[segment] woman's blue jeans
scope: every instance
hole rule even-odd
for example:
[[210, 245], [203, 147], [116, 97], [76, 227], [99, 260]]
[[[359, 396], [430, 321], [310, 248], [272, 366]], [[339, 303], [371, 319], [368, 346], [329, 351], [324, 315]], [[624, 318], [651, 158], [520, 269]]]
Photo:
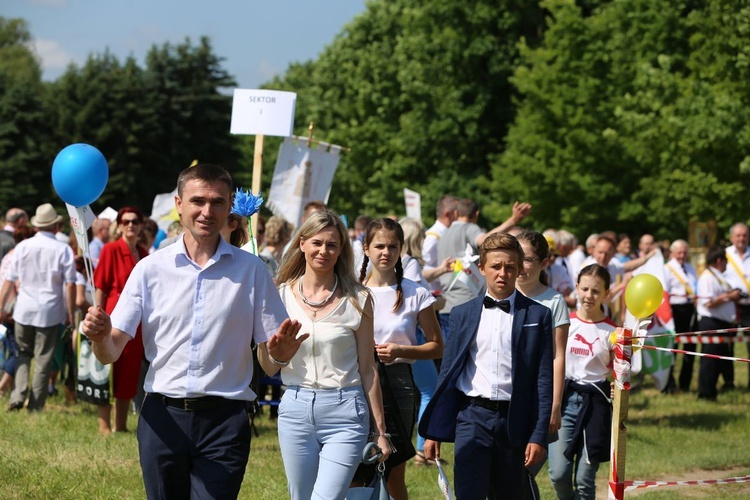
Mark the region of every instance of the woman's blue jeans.
[[600, 463], [589, 460], [582, 445], [575, 451], [574, 460], [570, 461], [564, 456], [564, 452], [570, 442], [576, 419], [582, 404], [583, 396], [574, 390], [566, 392], [567, 398], [564, 402], [562, 418], [562, 425], [558, 433], [559, 439], [549, 445], [549, 476], [559, 500], [581, 499], [595, 499], [595, 480]]
[[361, 458], [361, 453], [368, 439], [370, 414], [363, 390], [361, 386], [338, 389], [311, 389], [294, 386], [288, 386], [279, 405], [278, 424], [278, 433], [281, 451], [288, 483], [288, 490], [293, 500], [344, 498]]

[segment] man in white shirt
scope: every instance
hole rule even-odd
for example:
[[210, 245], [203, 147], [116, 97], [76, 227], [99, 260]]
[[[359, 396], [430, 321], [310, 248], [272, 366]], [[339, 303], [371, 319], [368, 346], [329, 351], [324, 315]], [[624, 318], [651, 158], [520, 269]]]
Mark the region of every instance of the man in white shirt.
[[[13, 313], [15, 324], [15, 337], [18, 348], [18, 359], [14, 390], [10, 397], [9, 410], [21, 410], [28, 395], [28, 411], [42, 411], [46, 401], [48, 384], [54, 353], [61, 327], [66, 324], [73, 324], [76, 272], [73, 252], [69, 246], [55, 239], [55, 233], [60, 229], [62, 218], [48, 202], [38, 207], [30, 223], [39, 230], [36, 235], [19, 243], [15, 248], [10, 265], [0, 292], [0, 321], [7, 322], [8, 316], [5, 307], [10, 297], [10, 289], [20, 283]], [[30, 395], [28, 386], [31, 358], [35, 358], [35, 368]]]
[[[694, 331], [695, 321], [695, 304], [697, 285], [697, 274], [695, 268], [688, 262], [689, 248], [688, 244], [685, 240], [679, 239], [671, 243], [670, 250], [672, 258], [665, 266], [665, 290], [668, 294], [673, 316], [676, 332], [681, 333]], [[683, 355], [681, 369], [678, 380], [678, 384], [681, 391], [688, 393], [692, 379], [694, 356]], [[689, 343], [683, 345], [683, 350], [695, 352], [697, 344]]]
[[[727, 266], [724, 276], [727, 281], [732, 287], [740, 290], [741, 297], [737, 305], [739, 316], [736, 321], [743, 327], [750, 327], [750, 299], [747, 297], [750, 292], [750, 249], [748, 249], [748, 242], [750, 234], [746, 224], [739, 222], [733, 225], [730, 229], [729, 236], [732, 245], [726, 248]], [[734, 343], [730, 347], [730, 352], [734, 353]]]
[[[138, 435], [140, 458], [146, 493], [149, 498], [237, 498], [249, 455], [251, 433], [247, 410], [249, 401], [257, 397], [249, 387], [253, 370], [252, 343], [267, 342], [267, 352], [276, 360], [290, 360], [307, 334], [297, 338], [299, 323], [290, 321], [265, 264], [255, 256], [225, 242], [220, 236], [232, 206], [232, 180], [228, 173], [219, 166], [200, 164], [182, 171], [178, 179], [178, 191], [175, 202], [185, 233], [176, 243], [138, 262], [131, 274], [110, 319], [101, 308], [90, 308], [83, 323], [83, 332], [91, 339], [94, 353], [102, 364], [114, 363], [141, 323], [146, 357], [150, 364], [144, 386], [147, 393], [139, 418]], [[267, 357], [260, 357], [261, 365], [270, 372], [272, 365]]]
[[[699, 331], [734, 328], [736, 324], [736, 303], [741, 299], [741, 291], [731, 286], [724, 278], [723, 274], [727, 268], [727, 259], [725, 250], [720, 247], [715, 247], [709, 250], [706, 259], [707, 268], [703, 272], [699, 278], [697, 288], [697, 312], [700, 319], [698, 325]], [[724, 388], [734, 388], [734, 367], [731, 361], [713, 359], [701, 356], [699, 372], [698, 398], [715, 401], [717, 397], [717, 383], [720, 373], [724, 379]], [[718, 344], [703, 343], [702, 348], [702, 353], [726, 356], [731, 356], [730, 345], [726, 343]]]

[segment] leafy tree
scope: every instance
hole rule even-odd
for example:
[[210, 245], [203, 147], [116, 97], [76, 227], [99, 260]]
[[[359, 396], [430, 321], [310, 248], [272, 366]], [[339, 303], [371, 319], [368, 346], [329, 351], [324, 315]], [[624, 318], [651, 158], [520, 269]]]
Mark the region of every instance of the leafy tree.
[[293, 65], [284, 77], [271, 82], [267, 87], [298, 91], [297, 123], [299, 134], [305, 135], [308, 122], [314, 119], [322, 139], [351, 147], [353, 152], [344, 154], [334, 181], [330, 202], [333, 207], [353, 215], [361, 211], [373, 214], [391, 213], [403, 206], [402, 188], [408, 187], [422, 192], [425, 219], [431, 219], [435, 200], [444, 193], [453, 193], [488, 200], [491, 196], [484, 178], [488, 172], [489, 156], [502, 150], [503, 138], [513, 114], [512, 98], [513, 90], [508, 81], [518, 59], [517, 41], [524, 35], [532, 44], [541, 36], [542, 10], [533, 3], [509, 0], [499, 1], [460, 2], [454, 1], [402, 1], [370, 2], [366, 12], [355, 19], [316, 60], [309, 64]]
[[611, 228], [639, 233], [651, 231], [665, 237], [684, 237], [689, 219], [716, 218], [724, 228], [735, 219], [747, 219], [750, 210], [740, 197], [747, 182], [748, 148], [747, 32], [750, 27], [747, 1], [736, 2], [721, 0], [683, 2], [658, 0], [607, 1], [587, 10], [570, 1], [552, 0], [542, 3], [550, 11], [544, 42], [537, 48], [522, 45], [522, 62], [512, 80], [522, 94], [516, 119], [507, 137], [507, 149], [493, 164], [493, 189], [502, 195], [516, 194], [535, 202], [534, 214], [540, 227], [565, 226], [582, 236], [591, 232]]
[[25, 20], [0, 18], [0, 211], [15, 206], [21, 207], [29, 211], [37, 205], [37, 200], [50, 196], [49, 170], [51, 163], [45, 155], [48, 132], [43, 108], [41, 70], [34, 55], [27, 46], [31, 38]]

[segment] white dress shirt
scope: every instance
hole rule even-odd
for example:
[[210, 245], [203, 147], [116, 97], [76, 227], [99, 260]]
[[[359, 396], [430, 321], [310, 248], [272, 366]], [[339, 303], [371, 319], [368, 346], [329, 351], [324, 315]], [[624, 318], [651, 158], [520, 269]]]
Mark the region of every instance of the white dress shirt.
[[70, 246], [57, 240], [52, 232], [39, 231], [36, 235], [19, 243], [16, 247], [5, 279], [12, 282], [21, 282], [13, 314], [15, 321], [21, 324], [41, 328], [64, 324], [67, 317], [67, 309], [65, 299], [65, 285], [76, 281], [76, 272], [73, 253]]
[[736, 308], [734, 301], [728, 301], [710, 308], [705, 307], [707, 303], [723, 293], [731, 290], [731, 285], [723, 278], [721, 273], [715, 268], [708, 267], [703, 272], [699, 278], [697, 287], [698, 291], [697, 314], [701, 317], [710, 317], [732, 323], [736, 320]]
[[[432, 269], [438, 266], [438, 242], [448, 227], [438, 220], [425, 232], [425, 238], [422, 245], [422, 257], [424, 261], [424, 270]], [[440, 281], [436, 279], [431, 282], [426, 284], [427, 288], [433, 293], [441, 291]]]
[[666, 291], [669, 295], [670, 304], [678, 305], [692, 303], [697, 291], [697, 273], [695, 269], [691, 264], [686, 262], [683, 267], [677, 260], [673, 258], [665, 265], [665, 273]]
[[182, 235], [177, 242], [139, 261], [132, 272], [112, 314], [112, 326], [133, 337], [141, 323], [146, 358], [150, 363], [144, 386], [146, 391], [179, 398], [211, 395], [240, 400], [251, 400], [256, 397], [250, 387], [253, 369], [252, 342], [267, 342], [288, 315], [264, 263], [257, 257], [221, 240], [215, 253], [202, 268], [188, 257]]
[[[726, 253], [728, 261], [726, 270], [723, 275], [725, 280], [730, 284], [732, 288], [738, 288], [745, 293], [750, 293], [747, 285], [750, 280], [750, 248], [741, 256], [733, 244], [732, 246], [726, 248]], [[741, 299], [739, 304], [749, 304], [750, 300], [746, 299]], [[738, 274], [735, 265], [742, 273], [742, 277]]]
[[507, 299], [510, 303], [510, 312], [506, 313], [499, 308], [482, 308], [481, 316], [475, 340], [471, 344], [469, 351], [470, 358], [464, 370], [457, 379], [456, 387], [469, 397], [481, 397], [493, 400], [510, 401], [512, 393], [512, 329], [516, 291]]

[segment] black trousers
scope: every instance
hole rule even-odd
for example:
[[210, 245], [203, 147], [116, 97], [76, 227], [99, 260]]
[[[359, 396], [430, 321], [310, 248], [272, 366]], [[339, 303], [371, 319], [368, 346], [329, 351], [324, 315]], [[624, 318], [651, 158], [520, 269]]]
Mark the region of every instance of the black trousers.
[[[740, 326], [745, 327], [750, 327], [750, 305], [744, 304], [740, 304], [738, 308], [740, 319], [739, 317]], [[750, 387], [750, 363], [748, 363], [749, 383]], [[745, 336], [749, 336], [748, 332], [743, 332], [742, 335]], [[748, 353], [750, 353], [750, 343], [748, 343]], [[735, 345], [733, 343], [732, 347]]]
[[488, 499], [492, 500], [511, 499], [523, 499], [526, 474], [524, 466], [525, 456], [525, 446], [515, 447], [510, 444], [507, 423], [507, 411], [496, 411], [471, 404], [467, 401], [465, 408], [459, 411], [457, 418], [454, 465], [454, 476], [456, 499]]
[[137, 432], [141, 467], [148, 499], [232, 499], [238, 496], [249, 456], [251, 435], [246, 401], [225, 400], [214, 408], [196, 411], [189, 411], [165, 405], [161, 397], [149, 394], [144, 401], [139, 420]]
[[[672, 305], [672, 309], [676, 332], [681, 333], [694, 331], [695, 306], [691, 303], [683, 304]], [[683, 355], [681, 367], [678, 380], [679, 388], [684, 392], [689, 391], [693, 373], [694, 361], [695, 357], [690, 355]], [[696, 352], [696, 343], [683, 343], [682, 349], [692, 352]]]
[[[717, 384], [720, 373], [723, 376], [725, 384], [733, 384], [734, 376], [733, 378], [734, 366], [732, 361], [720, 360], [705, 357], [701, 357], [700, 361], [698, 394], [699, 398], [715, 400], [717, 396]], [[702, 317], [699, 322], [699, 331], [731, 328], [735, 325], [724, 321], [708, 317]], [[701, 352], [704, 353], [725, 356], [731, 356], [730, 344], [726, 343], [716, 344], [703, 343]]]

